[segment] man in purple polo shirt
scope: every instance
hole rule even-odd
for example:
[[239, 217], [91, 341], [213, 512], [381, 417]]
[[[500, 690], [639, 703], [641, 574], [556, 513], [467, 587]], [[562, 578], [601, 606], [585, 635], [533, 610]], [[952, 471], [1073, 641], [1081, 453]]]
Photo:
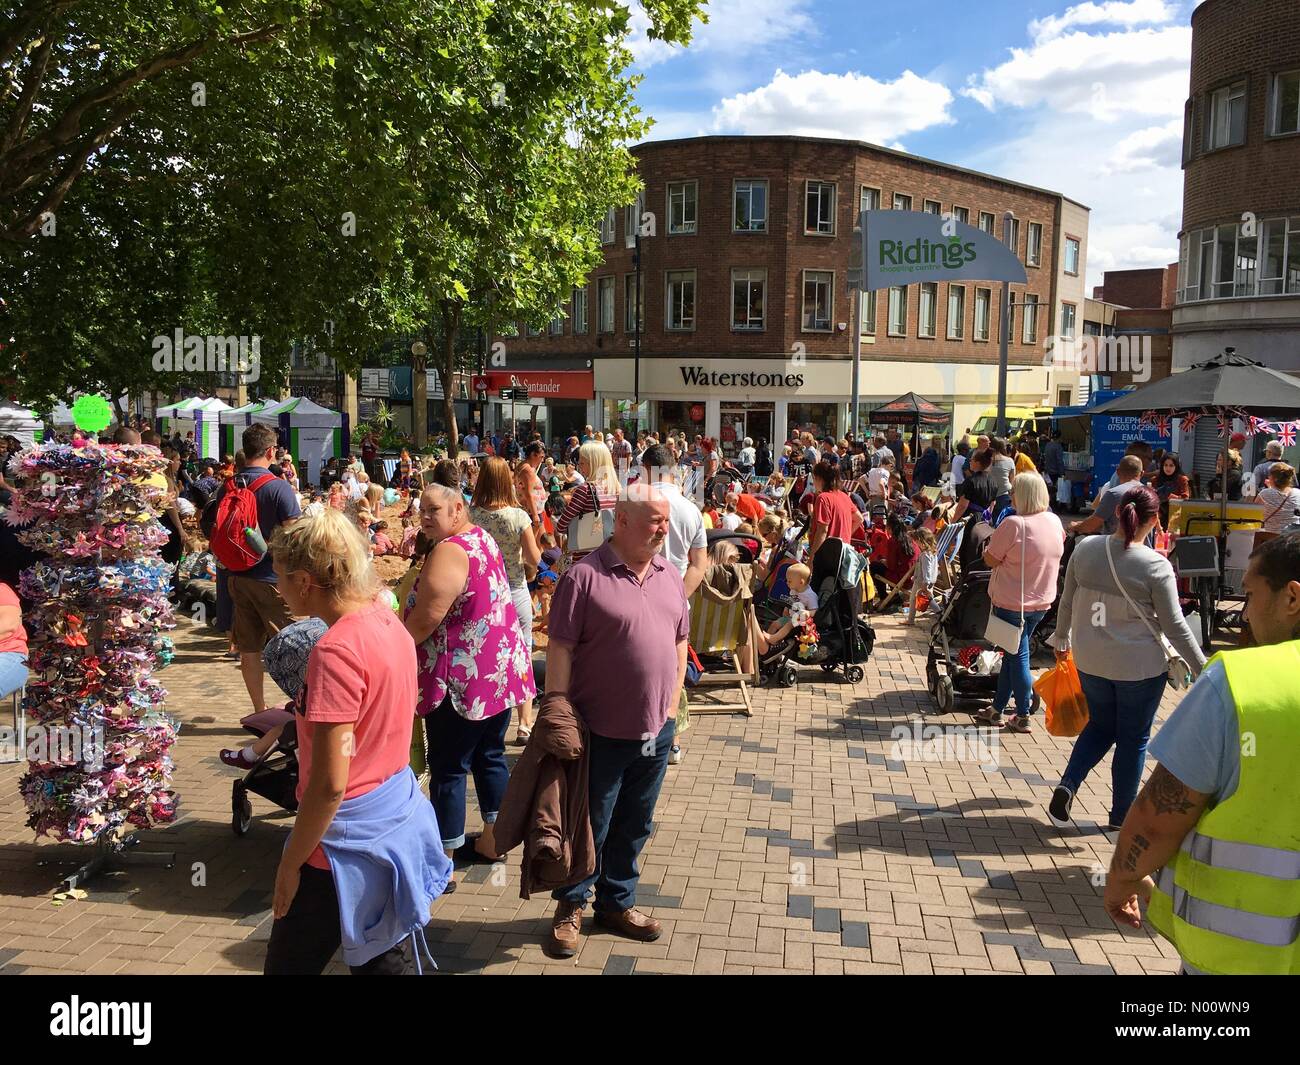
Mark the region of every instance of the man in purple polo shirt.
[[595, 922], [629, 938], [649, 942], [660, 936], [660, 923], [635, 909], [639, 854], [651, 834], [655, 808], [675, 733], [675, 718], [686, 667], [688, 616], [682, 578], [660, 553], [671, 524], [669, 500], [634, 483], [616, 507], [614, 531], [608, 541], [567, 570], [555, 589], [549, 614], [546, 693], [565, 693], [589, 730], [589, 807], [597, 858], [595, 874], [581, 883], [552, 893], [557, 902], [547, 949], [554, 957], [572, 957], [578, 949], [582, 917], [593, 885]]

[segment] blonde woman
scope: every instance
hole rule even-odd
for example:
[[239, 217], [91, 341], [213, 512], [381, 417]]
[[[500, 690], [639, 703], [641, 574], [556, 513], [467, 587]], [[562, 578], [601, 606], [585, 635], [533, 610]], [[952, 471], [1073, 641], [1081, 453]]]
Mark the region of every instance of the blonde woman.
[[[593, 440], [582, 444], [579, 450], [579, 471], [583, 480], [572, 492], [566, 505], [556, 524], [556, 532], [567, 537], [571, 524], [583, 515], [613, 509], [619, 497], [620, 486], [610, 450], [603, 442]], [[586, 552], [568, 551], [567, 556], [570, 564], [583, 556]]]
[[413, 708], [417, 699], [417, 663], [415, 643], [380, 594], [381, 587], [360, 534], [344, 514], [328, 508], [320, 514], [277, 529], [268, 547], [280, 592], [292, 613], [321, 619], [327, 628], [310, 652], [296, 716], [299, 771], [297, 815], [276, 874], [272, 926], [265, 967], [267, 975], [315, 975], [322, 972], [339, 946], [354, 974], [401, 974], [406, 968], [404, 940], [416, 941], [428, 919], [430, 903], [446, 890], [452, 865], [441, 849], [437, 822], [409, 766]]

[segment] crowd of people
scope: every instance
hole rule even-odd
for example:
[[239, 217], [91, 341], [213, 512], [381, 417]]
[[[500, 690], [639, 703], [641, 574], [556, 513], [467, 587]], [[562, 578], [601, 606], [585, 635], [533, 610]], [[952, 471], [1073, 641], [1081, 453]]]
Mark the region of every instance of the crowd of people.
[[[148, 426], [116, 429], [113, 441], [160, 445], [168, 458], [167, 559], [229, 536], [229, 516], [246, 512], [253, 560], [217, 566], [218, 629], [228, 629], [254, 714], [266, 711], [266, 666], [290, 698], [299, 772], [297, 817], [276, 878], [267, 973], [320, 972], [339, 945], [354, 972], [403, 972], [434, 898], [456, 889], [455, 866], [496, 861], [523, 844], [526, 887], [549, 889], [555, 902], [547, 951], [564, 958], [579, 950], [586, 907], [597, 924], [642, 942], [659, 937], [659, 923], [636, 907], [639, 862], [668, 766], [682, 761], [691, 599], [714, 567], [735, 560], [734, 543], [708, 544], [710, 528], [751, 535], [759, 545], [751, 573], [761, 583], [782, 559], [792, 610], [817, 611], [808, 562], [829, 538], [865, 551], [885, 602], [904, 591], [910, 621], [920, 621], [939, 594], [939, 534], [972, 515], [992, 527], [981, 548], [994, 616], [1017, 634], [1004, 651], [992, 705], [978, 715], [983, 726], [1027, 734], [1038, 708], [1030, 662], [1035, 630], [1054, 609], [1057, 658], [1072, 657], [1090, 710], [1046, 811], [1053, 824], [1070, 825], [1074, 799], [1091, 771], [1113, 748], [1110, 829], [1121, 833], [1106, 901], [1117, 921], [1132, 923], [1151, 872], [1174, 860], [1178, 845], [1221, 802], [1257, 777], [1234, 767], [1235, 728], [1256, 688], [1239, 665], [1209, 665], [1185, 618], [1162, 530], [1169, 502], [1190, 492], [1177, 458], [1133, 445], [1087, 518], [1066, 527], [1054, 510], [1054, 477], [1062, 476], [1059, 440], [962, 439], [952, 452], [938, 435], [909, 443], [896, 431], [855, 441], [799, 433], [779, 448], [746, 437], [725, 449], [704, 435], [582, 431], [552, 455], [540, 439], [467, 433], [461, 457], [413, 461], [405, 451], [389, 479], [369, 450], [327, 465], [320, 487], [306, 487], [272, 427], [254, 424], [243, 432], [239, 454], [205, 462], [188, 439], [163, 439]], [[1272, 444], [1251, 479], [1267, 512], [1247, 579], [1256, 642], [1294, 658], [1300, 630], [1300, 536], [1282, 535], [1300, 507], [1294, 472]], [[0, 583], [0, 692], [22, 686], [26, 641], [12, 577]], [[1138, 795], [1155, 716], [1168, 681], [1193, 687], [1154, 745], [1161, 765]], [[283, 721], [250, 745], [220, 752], [225, 764], [248, 771], [281, 741]], [[741, 653], [762, 655], [791, 634], [789, 610]], [[374, 559], [398, 554], [409, 567], [390, 592], [377, 577]], [[480, 827], [468, 832], [468, 781], [473, 778]], [[545, 632], [544, 680], [536, 680], [534, 639]], [[525, 751], [513, 776], [505, 753], [511, 742]], [[385, 507], [403, 523], [400, 535], [388, 536]], [[422, 801], [415, 766], [428, 773], [428, 801]]]

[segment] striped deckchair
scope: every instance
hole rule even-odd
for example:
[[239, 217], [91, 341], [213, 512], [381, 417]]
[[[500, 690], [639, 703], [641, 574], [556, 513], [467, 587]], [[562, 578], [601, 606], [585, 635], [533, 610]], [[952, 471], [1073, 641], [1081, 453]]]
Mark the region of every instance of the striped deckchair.
[[[730, 712], [743, 711], [747, 717], [753, 715], [749, 684], [758, 684], [757, 655], [752, 655], [754, 662], [751, 673], [742, 672], [739, 661], [741, 648], [754, 646], [755, 623], [750, 588], [751, 574], [749, 565], [734, 563], [727, 565], [712, 565], [690, 601], [690, 645], [698, 654], [706, 656], [705, 671], [694, 686], [687, 690], [690, 713]], [[740, 701], [722, 701], [702, 690], [717, 687], [738, 688]], [[708, 672], [708, 656], [719, 656], [725, 653], [730, 656], [730, 667]]]

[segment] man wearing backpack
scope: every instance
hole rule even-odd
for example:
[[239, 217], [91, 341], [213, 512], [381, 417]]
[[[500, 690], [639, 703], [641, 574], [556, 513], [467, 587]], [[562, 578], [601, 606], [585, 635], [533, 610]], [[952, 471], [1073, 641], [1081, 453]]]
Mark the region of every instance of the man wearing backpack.
[[269, 426], [253, 423], [241, 436], [246, 465], [221, 487], [216, 499], [217, 513], [209, 545], [217, 559], [228, 571], [227, 585], [234, 609], [233, 639], [240, 656], [240, 669], [256, 714], [265, 709], [262, 651], [270, 637], [294, 620], [279, 593], [269, 553], [243, 533], [244, 528], [257, 529], [263, 544], [268, 543], [275, 529], [300, 517], [298, 496], [289, 483], [270, 471], [277, 443], [277, 433]]

